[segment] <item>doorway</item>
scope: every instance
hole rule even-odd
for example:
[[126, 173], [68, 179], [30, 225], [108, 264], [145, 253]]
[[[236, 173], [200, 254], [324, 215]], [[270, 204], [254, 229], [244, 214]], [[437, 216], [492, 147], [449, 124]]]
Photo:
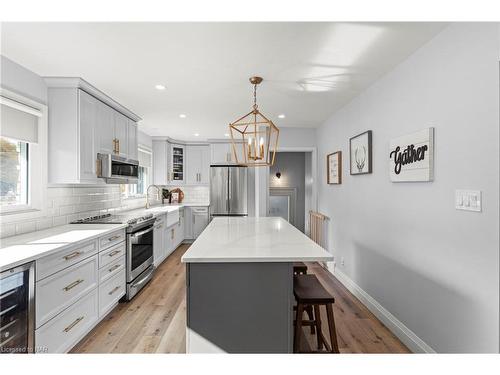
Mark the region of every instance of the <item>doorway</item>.
[[307, 219], [306, 215], [312, 208], [312, 152], [285, 151], [287, 152], [277, 152], [274, 165], [269, 168], [268, 207], [268, 215], [282, 217], [304, 233], [307, 233]]

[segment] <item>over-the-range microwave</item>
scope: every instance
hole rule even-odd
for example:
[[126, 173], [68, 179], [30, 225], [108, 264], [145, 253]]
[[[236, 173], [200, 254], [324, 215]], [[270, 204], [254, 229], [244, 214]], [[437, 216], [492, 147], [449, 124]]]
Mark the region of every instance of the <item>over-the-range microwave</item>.
[[106, 154], [98, 153], [97, 156], [98, 163], [97, 164], [97, 176], [104, 179], [107, 184], [133, 184], [138, 182], [139, 162], [136, 160], [122, 157], [112, 154]]

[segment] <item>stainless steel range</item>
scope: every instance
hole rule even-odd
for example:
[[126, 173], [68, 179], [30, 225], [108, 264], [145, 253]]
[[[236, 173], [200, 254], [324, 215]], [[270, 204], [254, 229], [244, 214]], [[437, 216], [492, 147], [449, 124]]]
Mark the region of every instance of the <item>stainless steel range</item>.
[[82, 219], [72, 222], [72, 224], [117, 224], [128, 223], [126, 230], [127, 235], [126, 268], [126, 277], [127, 285], [125, 298], [127, 301], [133, 298], [152, 278], [154, 272], [153, 257], [154, 252], [153, 245], [153, 232], [155, 219], [152, 214], [139, 217], [127, 215], [118, 215], [106, 214]]

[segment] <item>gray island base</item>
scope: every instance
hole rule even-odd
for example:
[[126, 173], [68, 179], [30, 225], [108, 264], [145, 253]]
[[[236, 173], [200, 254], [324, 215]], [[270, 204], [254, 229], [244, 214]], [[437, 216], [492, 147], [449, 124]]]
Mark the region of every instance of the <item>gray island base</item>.
[[188, 353], [291, 353], [293, 349], [293, 263], [297, 261], [327, 261], [332, 259], [331, 255], [312, 241], [306, 236], [281, 218], [231, 218], [215, 218], [207, 228], [184, 255], [182, 260], [186, 265], [187, 305], [187, 331], [186, 348]]

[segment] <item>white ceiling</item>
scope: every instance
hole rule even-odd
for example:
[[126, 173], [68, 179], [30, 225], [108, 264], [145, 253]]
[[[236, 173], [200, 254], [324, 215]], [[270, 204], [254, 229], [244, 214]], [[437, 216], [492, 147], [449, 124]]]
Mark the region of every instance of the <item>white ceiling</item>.
[[[259, 109], [280, 127], [318, 127], [335, 111], [408, 56], [442, 29], [445, 25], [434, 23], [2, 23], [1, 53], [42, 76], [80, 76], [143, 118], [139, 128], [151, 135], [165, 135], [182, 139], [223, 138], [229, 123], [250, 110], [252, 103], [252, 88], [248, 81], [249, 76], [259, 75], [265, 78], [258, 91]], [[155, 90], [155, 84], [165, 84], [166, 91]], [[287, 115], [285, 119], [277, 118], [280, 113]], [[179, 118], [180, 113], [188, 115], [183, 119]]]

